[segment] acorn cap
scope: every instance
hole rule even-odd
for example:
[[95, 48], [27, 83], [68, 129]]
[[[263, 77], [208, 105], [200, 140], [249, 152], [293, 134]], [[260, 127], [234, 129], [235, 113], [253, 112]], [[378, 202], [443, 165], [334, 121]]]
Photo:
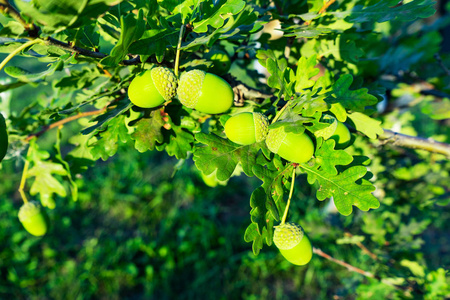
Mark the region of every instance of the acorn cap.
[[293, 248], [299, 244], [303, 238], [304, 232], [301, 226], [297, 224], [293, 223], [286, 223], [275, 227], [274, 235], [273, 237], [273, 241], [278, 249], [284, 250], [288, 250]]
[[260, 113], [255, 113], [254, 111], [253, 116], [253, 118], [255, 126], [255, 134], [256, 142], [260, 142], [264, 140], [266, 137], [268, 133], [268, 127], [269, 123], [267, 117], [264, 115]]
[[38, 202], [34, 201], [30, 201], [21, 206], [21, 208], [19, 210], [18, 217], [20, 221], [22, 223], [26, 221], [30, 218], [40, 213], [41, 207], [41, 206]]
[[271, 129], [269, 131], [266, 140], [266, 144], [269, 150], [273, 153], [278, 153], [278, 151], [284, 139], [285, 139], [287, 135], [284, 130], [284, 127], [277, 127], [279, 128]]
[[156, 67], [151, 70], [151, 77], [154, 84], [156, 88], [163, 98], [167, 101], [174, 97], [177, 91], [177, 79], [173, 72], [169, 69], [165, 67]]
[[182, 74], [180, 78], [180, 83], [183, 82], [179, 87], [177, 92], [179, 100], [186, 107], [194, 109], [197, 104], [198, 100], [201, 95], [202, 88], [204, 79], [206, 74], [207, 73], [201, 70], [196, 69]]

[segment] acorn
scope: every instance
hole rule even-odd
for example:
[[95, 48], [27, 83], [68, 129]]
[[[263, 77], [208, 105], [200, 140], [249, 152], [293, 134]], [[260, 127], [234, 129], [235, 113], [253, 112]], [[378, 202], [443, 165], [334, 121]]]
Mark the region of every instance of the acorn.
[[145, 71], [141, 73], [132, 80], [128, 89], [128, 96], [131, 102], [138, 107], [147, 108], [151, 108], [156, 107], [171, 99], [175, 96], [177, 88], [177, 78], [171, 70], [165, 67], [155, 67], [150, 70]]
[[331, 124], [327, 127], [322, 129], [315, 132], [314, 133], [315, 136], [324, 138], [325, 140], [332, 139], [336, 141], [335, 149], [341, 149], [346, 148], [349, 144], [351, 140], [351, 136], [350, 132], [346, 126], [342, 123], [338, 121], [335, 117], [327, 114], [324, 114], [321, 119], [322, 122]]
[[305, 133], [298, 134], [292, 132], [286, 133], [283, 126], [278, 128], [269, 130], [266, 140], [266, 144], [269, 150], [274, 153], [291, 162], [298, 163], [303, 163], [309, 161], [314, 153], [314, 145], [312, 141], [309, 136]]
[[228, 119], [225, 125], [225, 133], [228, 139], [235, 143], [242, 145], [249, 145], [254, 143], [263, 141], [266, 137], [268, 132], [268, 127], [269, 123], [267, 117], [261, 113], [253, 112], [243, 112], [245, 113], [240, 113]]
[[35, 201], [24, 203], [21, 207], [18, 214], [18, 218], [26, 230], [31, 234], [35, 236], [43, 236], [47, 231], [48, 227], [47, 220], [45, 215], [45, 211], [44, 211], [39, 203]]
[[200, 171], [201, 177], [206, 185], [213, 188], [217, 186], [217, 185], [226, 186], [228, 182], [228, 180], [225, 181], [221, 181], [217, 179], [216, 175], [216, 171], [215, 171], [209, 175], [205, 175], [202, 171], [201, 173]]
[[207, 73], [201, 70], [192, 70], [182, 74], [179, 81], [179, 86], [177, 92], [179, 101], [185, 106], [207, 114], [216, 114], [223, 113], [230, 109], [234, 100], [234, 93], [230, 85], [225, 80], [218, 76], [211, 73]]
[[342, 123], [338, 121], [336, 129], [333, 134], [330, 138], [334, 140], [335, 140], [336, 144], [335, 149], [341, 149], [346, 148], [349, 144], [351, 139], [351, 135], [349, 129]]
[[293, 223], [285, 223], [275, 227], [273, 239], [274, 243], [281, 253], [287, 260], [293, 264], [298, 265], [305, 265], [311, 260], [313, 252], [311, 243], [308, 237], [305, 233], [303, 229], [300, 225]]

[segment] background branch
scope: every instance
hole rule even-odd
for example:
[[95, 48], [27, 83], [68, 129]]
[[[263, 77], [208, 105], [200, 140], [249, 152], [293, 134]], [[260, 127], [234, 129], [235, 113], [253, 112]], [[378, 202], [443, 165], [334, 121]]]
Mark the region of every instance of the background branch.
[[[327, 9], [330, 6], [335, 2], [337, 1], [335, 0], [329, 0], [329, 1], [325, 3], [319, 11], [318, 13], [319, 15], [324, 13]], [[305, 25], [310, 25], [312, 21], [313, 20], [310, 20], [305, 22]]]
[[335, 258], [324, 252], [320, 249], [313, 247], [313, 253], [324, 258], [342, 266], [348, 269], [349, 271], [357, 273], [369, 278], [373, 278], [378, 280], [383, 283], [404, 291], [411, 291], [412, 288], [403, 286], [396, 285], [386, 280], [384, 280], [370, 272], [365, 271], [350, 264], [341, 260], [339, 260]]
[[47, 45], [51, 45], [56, 46], [64, 50], [71, 52], [75, 52], [81, 55], [82, 55], [94, 58], [99, 58], [101, 59], [106, 57], [109, 56], [103, 53], [91, 51], [80, 47], [69, 45], [71, 44], [52, 38], [53, 37], [49, 37], [44, 39]]
[[102, 113], [106, 111], [106, 107], [104, 108], [99, 110], [84, 112], [61, 120], [44, 127], [42, 130], [36, 133], [29, 135], [24, 141], [28, 141], [35, 137], [39, 137], [47, 131], [52, 129], [63, 125], [67, 123], [84, 117], [101, 114]]
[[[8, 15], [20, 23], [25, 29], [28, 33], [28, 38], [33, 39], [39, 38], [40, 28], [36, 25], [27, 23], [22, 17], [18, 11], [6, 0], [0, 0], [0, 9], [3, 13]], [[59, 40], [52, 37], [41, 38], [43, 39], [47, 45], [55, 46], [69, 52], [74, 52], [79, 54], [85, 56], [97, 59], [101, 59], [106, 57], [109, 55], [99, 52], [93, 51], [76, 46]], [[122, 65], [136, 65], [141, 63], [140, 57], [138, 56], [131, 59], [122, 61]]]
[[[356, 242], [356, 244], [362, 251], [373, 259], [376, 260], [378, 259], [377, 255], [372, 252], [360, 242]], [[346, 232], [343, 234], [348, 237], [353, 237], [352, 233]]]
[[274, 97], [274, 95], [268, 94], [264, 92], [251, 87], [231, 76], [227, 74], [226, 78], [233, 88], [235, 96], [234, 103], [235, 106], [244, 106], [245, 99], [260, 100], [262, 101], [266, 99]]
[[369, 272], [363, 270], [359, 268], [353, 266], [343, 261], [336, 259], [329, 255], [325, 253], [320, 249], [313, 247], [313, 253], [320, 256], [325, 258], [346, 268], [350, 271], [358, 273], [366, 277], [375, 278], [376, 278], [375, 275]]
[[32, 24], [28, 24], [22, 17], [18, 11], [6, 0], [0, 0], [0, 9], [4, 14], [8, 14], [14, 19], [20, 23], [25, 29], [25, 30], [29, 31], [34, 29]]
[[388, 142], [394, 145], [407, 148], [425, 150], [431, 152], [442, 154], [447, 155], [445, 156], [450, 157], [450, 145], [445, 143], [438, 142], [430, 138], [417, 137], [406, 135], [392, 131], [387, 129], [383, 129], [385, 133], [379, 135], [379, 139], [384, 140], [384, 144]]

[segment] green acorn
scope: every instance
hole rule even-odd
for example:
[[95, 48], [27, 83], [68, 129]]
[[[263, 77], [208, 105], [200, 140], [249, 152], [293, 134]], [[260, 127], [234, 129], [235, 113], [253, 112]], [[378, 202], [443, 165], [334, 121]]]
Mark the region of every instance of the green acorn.
[[43, 236], [47, 232], [48, 226], [45, 214], [41, 206], [38, 202], [32, 201], [24, 204], [21, 207], [18, 214], [18, 218], [26, 230], [31, 234], [35, 236]]
[[224, 181], [221, 181], [217, 179], [216, 175], [216, 171], [215, 171], [209, 175], [206, 175], [202, 172], [200, 172], [201, 177], [206, 185], [213, 188], [217, 186], [217, 185], [226, 186], [228, 182], [228, 180]]
[[335, 140], [336, 144], [335, 148], [338, 149], [342, 149], [346, 148], [349, 144], [351, 140], [351, 135], [349, 129], [342, 123], [337, 121], [337, 125], [336, 129], [333, 134], [330, 138], [334, 140]]
[[331, 138], [331, 139], [335, 140], [335, 149], [342, 149], [346, 148], [349, 144], [351, 140], [351, 134], [347, 127], [343, 123], [338, 121], [335, 117], [326, 114], [321, 117], [321, 122], [327, 123], [331, 124], [329, 126], [323, 129], [317, 131], [313, 134], [317, 137], [322, 137], [326, 140]]
[[172, 71], [165, 67], [155, 67], [140, 74], [133, 79], [128, 89], [128, 95], [131, 102], [137, 106], [144, 108], [151, 108], [156, 107], [171, 99], [175, 96], [178, 82], [176, 77]]
[[283, 158], [289, 161], [296, 163], [303, 163], [309, 161], [314, 153], [314, 145], [312, 141], [306, 133], [299, 134], [290, 132], [288, 133], [285, 132], [284, 127], [279, 127], [275, 129], [270, 129], [266, 139], [266, 144], [269, 150], [274, 153], [279, 155]]
[[286, 223], [275, 227], [273, 239], [274, 243], [281, 253], [287, 260], [293, 264], [298, 265], [305, 265], [311, 260], [313, 252], [311, 243], [309, 239], [305, 233], [302, 227], [294, 223]]
[[181, 75], [177, 92], [179, 101], [185, 106], [207, 114], [216, 114], [223, 113], [230, 109], [234, 100], [234, 93], [230, 85], [222, 78], [216, 75], [199, 70], [192, 70]]
[[268, 132], [268, 127], [269, 123], [267, 117], [261, 113], [251, 112], [244, 112], [231, 117], [227, 121], [225, 125], [225, 133], [228, 139], [238, 144], [243, 145], [249, 145], [254, 143], [263, 141], [266, 137]]

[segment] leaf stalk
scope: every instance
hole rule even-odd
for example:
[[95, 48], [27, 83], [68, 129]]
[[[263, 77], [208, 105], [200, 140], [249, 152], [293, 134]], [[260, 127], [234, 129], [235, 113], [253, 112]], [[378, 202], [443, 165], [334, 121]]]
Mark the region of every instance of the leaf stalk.
[[25, 160], [22, 176], [19, 188], [18, 190], [21, 196], [24, 203], [28, 203], [28, 200], [25, 194], [24, 189], [27, 177], [28, 170], [29, 168], [29, 164], [28, 157], [31, 151], [31, 145], [28, 149], [27, 154]]
[[23, 50], [35, 44], [39, 43], [43, 44], [44, 42], [40, 39], [33, 39], [35, 40], [31, 40], [23, 44], [9, 54], [0, 64], [0, 72], [8, 62], [15, 56]]

